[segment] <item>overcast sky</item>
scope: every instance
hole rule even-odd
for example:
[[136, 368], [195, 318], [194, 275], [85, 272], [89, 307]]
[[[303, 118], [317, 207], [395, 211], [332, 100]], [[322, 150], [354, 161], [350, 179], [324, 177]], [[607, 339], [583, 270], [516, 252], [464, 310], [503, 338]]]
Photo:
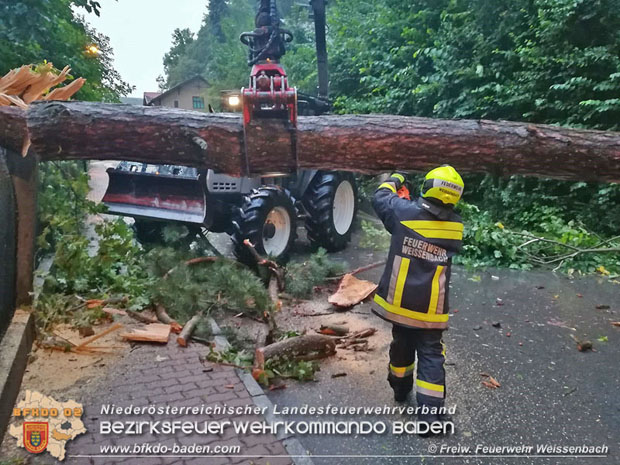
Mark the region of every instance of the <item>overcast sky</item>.
[[79, 9], [79, 14], [84, 14], [87, 21], [98, 31], [108, 36], [114, 51], [114, 66], [123, 79], [136, 87], [131, 96], [141, 98], [144, 91], [158, 91], [156, 77], [163, 72], [162, 58], [170, 48], [172, 33], [175, 28], [188, 28], [193, 32], [198, 32], [206, 7], [206, 0], [100, 0], [101, 6], [101, 17], [86, 13], [84, 9]]

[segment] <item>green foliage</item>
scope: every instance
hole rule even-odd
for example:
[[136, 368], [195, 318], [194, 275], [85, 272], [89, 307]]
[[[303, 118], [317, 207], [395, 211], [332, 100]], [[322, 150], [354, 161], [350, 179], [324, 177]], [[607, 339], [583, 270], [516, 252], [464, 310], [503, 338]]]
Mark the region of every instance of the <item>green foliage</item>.
[[39, 234], [37, 240], [39, 256], [51, 252], [64, 236], [72, 237], [81, 233], [84, 227], [85, 215], [102, 211], [92, 202], [87, 200], [88, 186], [88, 176], [85, 163], [70, 161], [41, 163], [39, 173], [38, 202]]
[[57, 293], [44, 293], [35, 301], [36, 321], [37, 329], [40, 334], [44, 334], [51, 330], [54, 325], [63, 323], [70, 324], [77, 328], [90, 326], [108, 317], [99, 306], [91, 309], [87, 308], [82, 300], [75, 295], [68, 295]]
[[[571, 0], [465, 0], [363, 1], [338, 0], [331, 3], [328, 21], [330, 25], [330, 72], [336, 111], [363, 113], [374, 112], [448, 118], [474, 118], [502, 119], [612, 130], [618, 130], [620, 75], [620, 37], [617, 32], [620, 21], [620, 0], [577, 1]], [[519, 177], [501, 179], [491, 176], [466, 177], [465, 201], [462, 206], [466, 227], [464, 252], [456, 261], [472, 266], [506, 266], [529, 269], [532, 265], [525, 252], [541, 257], [550, 257], [567, 250], [557, 246], [537, 244], [517, 249], [525, 241], [523, 237], [509, 234], [507, 230], [524, 231], [578, 247], [590, 247], [615, 235], [620, 217], [620, 185], [574, 183]], [[592, 272], [602, 265], [606, 270], [617, 270], [617, 254], [582, 254], [561, 262], [560, 270]], [[382, 232], [365, 228], [365, 239], [372, 248]], [[506, 231], [496, 227], [497, 222], [505, 223]]]
[[209, 311], [218, 308], [247, 312], [251, 314], [261, 316], [272, 309], [272, 303], [264, 284], [252, 271], [240, 264], [223, 259], [210, 263], [187, 265], [179, 260], [179, 254], [169, 249], [153, 249], [146, 257], [147, 261], [158, 263], [166, 262], [170, 257], [177, 257], [171, 263], [180, 263], [166, 278], [162, 277], [152, 284], [150, 296], [152, 300], [163, 305], [172, 317], [181, 321], [186, 321], [199, 311]]
[[454, 118], [499, 118], [611, 129], [616, 128], [619, 105], [616, 97], [620, 84], [620, 41], [616, 33], [620, 18], [618, 0], [577, 1], [569, 0], [535, 0], [501, 1], [475, 0], [440, 1], [416, 0], [408, 3], [401, 0], [356, 2], [339, 0], [332, 7], [329, 20], [334, 38], [330, 44], [333, 89], [338, 96], [337, 107], [343, 112], [380, 112]]
[[133, 232], [121, 219], [108, 221], [95, 225], [95, 231], [98, 237], [98, 246], [91, 246], [91, 242], [82, 231], [67, 233], [56, 246], [53, 264], [49, 274], [45, 279], [43, 294], [61, 293], [66, 295], [77, 294], [83, 297], [99, 297], [103, 295], [124, 295], [130, 298], [130, 308], [141, 309], [148, 303], [147, 294], [149, 279], [142, 266], [142, 253], [133, 236]]
[[282, 378], [295, 379], [299, 381], [313, 381], [315, 372], [319, 370], [319, 364], [315, 361], [291, 360], [293, 359], [272, 358], [265, 363], [265, 373], [268, 379], [278, 377]]
[[325, 249], [320, 248], [306, 260], [302, 262], [296, 261], [289, 264], [286, 269], [285, 284], [286, 291], [293, 296], [300, 298], [306, 298], [311, 297], [314, 287], [324, 282], [325, 278], [338, 275], [344, 273], [345, 269], [344, 265], [329, 259]]
[[[263, 372], [258, 374], [258, 382], [266, 386], [270, 385], [275, 378], [280, 378], [295, 379], [301, 381], [310, 381], [314, 380], [314, 375], [319, 369], [319, 364], [315, 361], [306, 361], [276, 357], [267, 361]], [[245, 350], [231, 347], [224, 351], [218, 351], [210, 347], [206, 359], [214, 363], [229, 364], [250, 370], [253, 363], [253, 354]]]
[[[531, 239], [528, 235], [549, 239], [574, 248], [583, 249], [598, 248], [603, 239], [587, 230], [582, 223], [562, 217], [560, 208], [535, 203], [515, 205], [505, 211], [510, 214], [494, 216], [491, 211], [483, 211], [474, 205], [462, 201], [459, 205], [465, 225], [463, 252], [455, 258], [455, 262], [473, 268], [497, 266], [521, 269], [529, 269], [540, 260], [549, 260], [575, 251], [559, 244], [538, 241], [526, 246], [522, 245]], [[597, 273], [618, 275], [620, 271], [620, 258], [617, 253], [582, 253], [550, 264], [554, 268], [570, 274], [577, 272], [586, 274]], [[620, 237], [615, 242], [616, 247], [620, 246]], [[612, 241], [608, 246], [615, 246]]]
[[360, 246], [376, 250], [386, 250], [390, 247], [391, 236], [389, 232], [382, 226], [370, 221], [363, 220], [361, 224], [362, 232], [362, 236], [360, 242]]
[[[0, 76], [11, 69], [26, 64], [34, 64], [46, 61], [51, 62], [58, 67], [71, 66], [73, 75], [86, 78], [86, 83], [74, 98], [81, 100], [118, 102], [120, 96], [127, 95], [133, 88], [123, 81], [112, 65], [112, 52], [108, 38], [89, 28], [82, 17], [78, 13], [80, 8], [98, 13], [100, 6], [98, 2], [90, 0], [31, 0], [27, 2], [4, 1], [0, 5]], [[96, 44], [101, 52], [96, 56], [92, 56], [85, 51], [90, 44]]]
[[209, 352], [206, 357], [207, 360], [216, 363], [221, 363], [232, 364], [240, 367], [251, 368], [253, 360], [253, 355], [245, 350], [241, 350], [231, 347], [225, 351], [217, 351], [212, 348], [214, 347], [209, 347]]

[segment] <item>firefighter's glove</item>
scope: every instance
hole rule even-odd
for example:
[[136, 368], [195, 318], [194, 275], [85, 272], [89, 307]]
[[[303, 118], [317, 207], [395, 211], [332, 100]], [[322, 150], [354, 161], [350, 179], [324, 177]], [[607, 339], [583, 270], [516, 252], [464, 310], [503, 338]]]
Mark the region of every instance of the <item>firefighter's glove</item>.
[[406, 177], [406, 173], [396, 172], [392, 174], [389, 177], [386, 182], [389, 182], [394, 183], [395, 187], [397, 191], [405, 184]]

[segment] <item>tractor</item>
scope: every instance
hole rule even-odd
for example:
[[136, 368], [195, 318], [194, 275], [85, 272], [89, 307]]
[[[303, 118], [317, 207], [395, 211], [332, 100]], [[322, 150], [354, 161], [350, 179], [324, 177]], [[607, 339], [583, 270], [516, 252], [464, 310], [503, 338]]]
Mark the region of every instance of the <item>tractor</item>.
[[[346, 172], [298, 169], [293, 173], [263, 173], [253, 176], [249, 163], [244, 177], [233, 177], [206, 169], [174, 165], [160, 165], [123, 161], [117, 167], [108, 169], [109, 184], [103, 200], [110, 213], [134, 218], [137, 238], [144, 243], [161, 238], [161, 230], [167, 222], [178, 222], [196, 230], [203, 228], [215, 232], [227, 232], [232, 238], [234, 255], [241, 261], [252, 262], [252, 257], [243, 240], [248, 239], [259, 253], [283, 261], [287, 259], [297, 235], [297, 222], [303, 220], [311, 245], [331, 251], [342, 250], [350, 240], [357, 209], [357, 190], [355, 176]], [[288, 77], [278, 61], [285, 52], [285, 44], [293, 39], [292, 32], [282, 28], [275, 0], [261, 0], [256, 14], [254, 31], [243, 33], [239, 39], [249, 47], [249, 64], [252, 68], [248, 87], [238, 93], [227, 93], [224, 108], [233, 110], [240, 105], [243, 116], [247, 162], [256, 137], [269, 137], [269, 132], [261, 130], [261, 123], [267, 119], [278, 122], [286, 133], [290, 134], [293, 153], [297, 114], [321, 114], [329, 110], [327, 63], [325, 36], [325, 0], [310, 0], [315, 23], [319, 87], [317, 97], [303, 94], [288, 85]]]

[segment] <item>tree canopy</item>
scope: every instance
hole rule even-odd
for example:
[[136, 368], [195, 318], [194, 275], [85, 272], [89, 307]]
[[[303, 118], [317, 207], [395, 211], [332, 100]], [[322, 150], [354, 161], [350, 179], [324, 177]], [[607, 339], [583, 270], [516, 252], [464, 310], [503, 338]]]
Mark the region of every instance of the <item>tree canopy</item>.
[[[620, 0], [333, 0], [328, 7], [328, 47], [332, 93], [337, 111], [362, 113], [375, 112], [449, 118], [481, 118], [526, 121], [602, 129], [618, 129], [620, 107]], [[239, 32], [251, 29], [255, 2], [248, 0], [212, 0], [196, 40], [186, 46], [175, 31], [172, 50], [165, 59], [169, 87], [194, 74], [200, 74], [219, 86], [236, 88], [244, 85], [248, 72], [245, 62], [245, 51], [238, 40]], [[307, 9], [288, 0], [278, 3], [285, 26], [295, 32], [295, 39], [283, 61], [293, 83], [303, 91], [315, 91], [316, 71], [313, 30]], [[177, 58], [171, 65], [169, 55]]]
[[[71, 66], [73, 75], [86, 78], [87, 82], [75, 98], [82, 100], [88, 100], [114, 102], [131, 91], [129, 84], [123, 81], [112, 65], [112, 52], [108, 38], [92, 29], [78, 13], [81, 9], [99, 14], [99, 2], [92, 0], [34, 0], [24, 1], [0, 0], [0, 74], [4, 74], [11, 69], [26, 64], [36, 64], [45, 61], [51, 62], [58, 67]], [[88, 46], [97, 45], [99, 53], [89, 53]]]

